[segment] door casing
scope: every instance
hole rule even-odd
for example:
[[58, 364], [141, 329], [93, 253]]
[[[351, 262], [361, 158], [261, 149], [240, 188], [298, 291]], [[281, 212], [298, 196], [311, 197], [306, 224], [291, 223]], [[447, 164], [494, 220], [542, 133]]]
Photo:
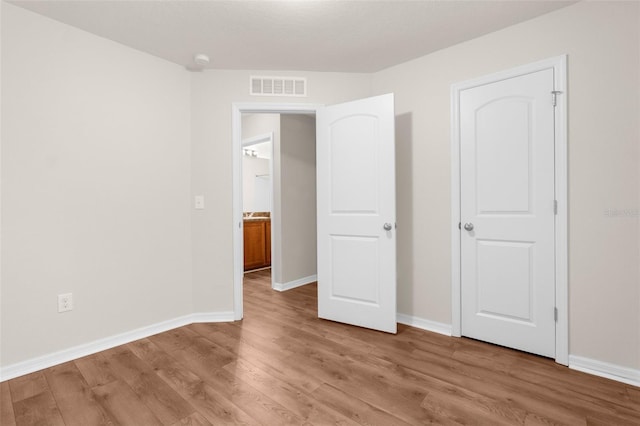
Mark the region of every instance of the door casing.
[[[242, 113], [298, 114], [315, 114], [317, 109], [323, 105], [318, 104], [274, 103], [232, 103], [232, 161], [233, 175], [232, 179], [233, 203], [233, 245], [234, 267], [234, 288], [233, 292], [234, 304], [234, 320], [241, 320], [243, 316], [243, 278], [244, 274], [243, 261], [243, 230], [242, 226], [243, 216], [242, 171]], [[281, 231], [277, 228], [277, 221], [272, 221], [272, 233], [276, 234]], [[274, 257], [279, 255], [273, 251], [273, 237], [272, 239], [272, 262]]]
[[555, 217], [555, 300], [558, 313], [556, 327], [555, 362], [568, 365], [568, 246], [568, 168], [567, 143], [567, 54], [551, 58], [478, 78], [453, 84], [451, 88], [451, 219], [452, 263], [451, 275], [452, 298], [452, 336], [461, 337], [461, 233], [459, 226], [461, 220], [460, 137], [460, 123], [459, 106], [460, 92], [463, 90], [551, 68], [554, 72], [554, 85], [557, 96], [549, 95], [549, 103], [556, 97], [555, 117], [555, 198], [557, 202], [557, 213]]

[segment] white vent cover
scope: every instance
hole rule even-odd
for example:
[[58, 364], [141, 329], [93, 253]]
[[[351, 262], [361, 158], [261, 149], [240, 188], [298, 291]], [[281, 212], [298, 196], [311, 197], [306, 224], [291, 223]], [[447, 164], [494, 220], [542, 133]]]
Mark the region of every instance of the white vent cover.
[[307, 96], [306, 91], [306, 78], [298, 77], [284, 77], [262, 76], [250, 76], [250, 95], [263, 96], [285, 96], [302, 97]]

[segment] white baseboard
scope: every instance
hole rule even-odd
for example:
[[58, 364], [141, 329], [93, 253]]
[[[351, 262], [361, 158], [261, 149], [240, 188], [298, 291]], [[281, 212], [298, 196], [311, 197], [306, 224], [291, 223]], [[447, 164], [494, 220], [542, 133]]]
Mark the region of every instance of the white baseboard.
[[[0, 367], [0, 382], [8, 380], [115, 347], [124, 344], [193, 323], [230, 322], [234, 321], [234, 315], [233, 311], [210, 313], [195, 313], [143, 327], [137, 329], [84, 344], [3, 367]], [[569, 368], [605, 378], [640, 387], [640, 370], [574, 355], [569, 355]], [[452, 329], [451, 325], [398, 313], [397, 318], [398, 323], [445, 335], [451, 336]], [[314, 282], [318, 279], [315, 275], [279, 285], [275, 290], [284, 291]]]
[[285, 283], [281, 283], [273, 282], [273, 289], [279, 291], [285, 291], [290, 290], [294, 288], [309, 284], [317, 281], [317, 275], [313, 275], [306, 277]]
[[453, 335], [452, 334], [452, 327], [450, 324], [446, 324], [417, 317], [398, 313], [397, 316], [397, 322], [403, 324], [433, 332], [449, 336]]
[[116, 335], [100, 339], [63, 350], [6, 366], [0, 367], [0, 382], [8, 380], [86, 356], [137, 340], [193, 323], [208, 322], [230, 322], [234, 320], [234, 313], [230, 312], [202, 313], [196, 313], [180, 317], [143, 327]]
[[579, 371], [636, 386], [640, 387], [640, 370], [596, 360], [574, 355], [569, 355], [569, 368]]
[[[569, 355], [569, 368], [579, 371], [617, 381], [631, 385], [640, 387], [640, 370], [574, 355]], [[397, 322], [403, 324], [448, 336], [452, 336], [452, 329], [451, 325], [437, 322], [416, 317], [398, 313], [397, 316]]]
[[224, 312], [202, 313], [195, 313], [191, 315], [192, 319], [191, 323], [203, 323], [226, 322], [234, 322], [234, 311], [222, 311]]

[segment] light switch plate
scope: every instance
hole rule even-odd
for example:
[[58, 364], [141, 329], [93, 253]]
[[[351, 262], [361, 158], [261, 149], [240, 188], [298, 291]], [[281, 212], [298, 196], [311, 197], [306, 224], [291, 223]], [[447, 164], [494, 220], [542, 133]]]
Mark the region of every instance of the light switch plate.
[[195, 196], [195, 209], [204, 209], [204, 196], [202, 195], [197, 195], [199, 196]]

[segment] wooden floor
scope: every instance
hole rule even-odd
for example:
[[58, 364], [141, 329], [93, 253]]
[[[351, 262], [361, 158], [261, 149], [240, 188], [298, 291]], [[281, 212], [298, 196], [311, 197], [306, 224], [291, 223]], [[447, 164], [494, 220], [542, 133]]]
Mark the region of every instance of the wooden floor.
[[280, 293], [270, 289], [269, 270], [245, 276], [245, 318], [242, 322], [190, 325], [16, 379], [1, 384], [1, 426], [26, 425], [224, 425], [228, 424], [299, 425], [349, 425], [498, 424], [640, 425], [640, 389], [574, 371], [546, 359], [462, 338], [452, 338], [401, 325], [395, 336], [317, 319], [315, 284]]

